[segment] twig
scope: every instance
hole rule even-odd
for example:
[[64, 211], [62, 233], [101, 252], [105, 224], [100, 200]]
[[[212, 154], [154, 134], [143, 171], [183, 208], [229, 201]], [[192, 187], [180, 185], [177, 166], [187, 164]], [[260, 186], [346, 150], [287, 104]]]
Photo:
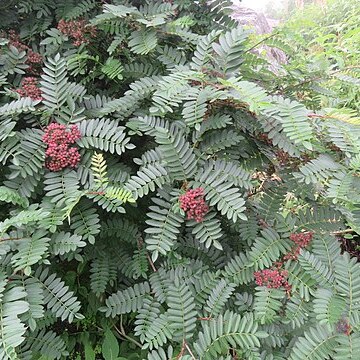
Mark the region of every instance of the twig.
[[194, 355], [186, 342], [184, 341], [185, 348], [186, 348], [188, 352], [191, 356], [193, 360], [197, 360], [196, 359]]
[[157, 272], [157, 269], [154, 264], [149, 254], [147, 253], [146, 253], [148, 261], [151, 267], [154, 272]]
[[251, 192], [248, 194], [248, 198], [249, 198], [261, 192], [264, 188], [265, 184], [268, 179], [269, 178], [265, 178], [260, 184], [259, 187], [255, 188], [253, 192]]
[[25, 237], [17, 237], [13, 238], [9, 237], [11, 238], [0, 238], [0, 242], [3, 241], [8, 241], [23, 240], [27, 238]]
[[87, 192], [86, 195], [105, 195], [105, 192], [101, 191], [103, 192], [89, 191], [91, 192]]
[[183, 339], [182, 347], [181, 348], [180, 352], [177, 356], [176, 358], [177, 360], [181, 359], [182, 355], [183, 356], [185, 349], [185, 339]]
[[127, 335], [126, 335], [122, 322], [122, 316], [121, 314], [120, 321], [120, 328], [119, 330], [115, 324], [114, 323], [114, 327], [117, 332], [124, 338], [135, 344], [137, 346], [141, 348], [142, 348], [142, 346], [139, 342]]
[[332, 235], [340, 235], [348, 233], [353, 233], [356, 231], [352, 229], [346, 229], [344, 230], [336, 231], [329, 233]]
[[273, 37], [279, 33], [275, 32], [273, 33], [267, 37], [266, 37], [248, 49], [243, 52], [245, 53], [249, 52], [255, 48], [260, 45], [267, 40]]

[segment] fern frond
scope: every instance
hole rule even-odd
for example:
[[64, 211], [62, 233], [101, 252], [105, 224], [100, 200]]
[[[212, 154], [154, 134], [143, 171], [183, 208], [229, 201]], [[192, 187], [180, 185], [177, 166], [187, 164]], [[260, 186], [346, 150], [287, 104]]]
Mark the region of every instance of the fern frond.
[[166, 183], [170, 181], [168, 173], [164, 167], [158, 164], [153, 165], [149, 164], [148, 166], [143, 168], [137, 172], [137, 175], [132, 176], [129, 180], [125, 185], [125, 189], [130, 190], [128, 191], [132, 192], [135, 201], [139, 196], [140, 198], [146, 195], [151, 191], [155, 191], [157, 185], [160, 188]]
[[172, 249], [180, 231], [180, 227], [184, 219], [181, 215], [174, 212], [170, 203], [165, 200], [157, 198], [152, 199], [156, 206], [149, 206], [150, 211], [147, 215], [146, 223], [149, 227], [144, 231], [149, 235], [144, 239], [147, 245], [147, 249], [152, 253], [152, 260], [155, 262], [160, 254], [165, 255]]
[[248, 33], [244, 31], [243, 27], [239, 27], [220, 35], [218, 42], [212, 45], [215, 52], [218, 56], [216, 59], [218, 66], [225, 74], [229, 74], [237, 71], [239, 67], [243, 60], [241, 55], [244, 51], [244, 43], [248, 36]]
[[327, 327], [321, 326], [317, 326], [316, 328], [311, 328], [304, 333], [304, 337], [298, 338], [295, 343], [290, 354], [290, 360], [323, 360], [328, 358], [333, 355], [336, 344], [336, 339], [337, 335], [331, 333]]
[[219, 220], [215, 218], [217, 213], [213, 213], [209, 212], [200, 223], [196, 224], [192, 230], [192, 233], [195, 237], [200, 243], [204, 243], [206, 248], [213, 246], [220, 250], [224, 250], [221, 244], [218, 240], [223, 237], [223, 234]]
[[213, 288], [210, 293], [205, 305], [204, 309], [210, 314], [209, 317], [218, 316], [216, 315], [220, 314], [223, 308], [235, 289], [235, 284], [230, 283], [228, 284], [224, 279], [220, 279], [217, 283]]
[[82, 135], [81, 139], [77, 143], [80, 147], [88, 149], [95, 148], [100, 150], [109, 152], [112, 154], [116, 153], [116, 154], [120, 155], [128, 149], [133, 149], [134, 145], [130, 143], [130, 138], [126, 137], [125, 128], [121, 126], [119, 126], [117, 121], [102, 118], [102, 119], [83, 120], [79, 125], [79, 129]]
[[195, 350], [201, 360], [211, 360], [227, 353], [230, 348], [238, 347], [241, 349], [247, 349], [259, 347], [260, 345], [258, 337], [259, 333], [257, 332], [258, 326], [251, 314], [247, 314], [242, 317], [240, 315], [227, 311], [224, 315], [220, 315], [215, 320], [210, 320], [203, 324], [203, 331], [200, 332], [198, 339], [194, 345]]
[[56, 274], [49, 274], [49, 270], [50, 269], [46, 268], [42, 271], [40, 267], [34, 277], [39, 281], [43, 289], [44, 293], [44, 303], [51, 312], [57, 317], [64, 321], [66, 318], [70, 324], [75, 319], [82, 319], [85, 317], [79, 313], [80, 307], [81, 307], [80, 303], [74, 295], [75, 292], [69, 291], [69, 286], [65, 286], [65, 283], [61, 279], [56, 277]]
[[100, 308], [99, 310], [105, 313], [105, 316], [110, 317], [115, 317], [116, 315], [128, 313], [133, 312], [140, 309], [143, 305], [144, 299], [148, 298], [148, 294], [150, 293], [150, 287], [148, 282], [143, 282], [135, 285], [124, 290], [121, 290], [108, 297], [105, 302], [105, 306]]
[[282, 301], [285, 296], [284, 291], [280, 289], [270, 289], [266, 287], [256, 287], [254, 306], [255, 318], [262, 324], [269, 324], [275, 322], [279, 319], [279, 313], [282, 306]]
[[360, 302], [358, 301], [360, 294], [360, 264], [358, 263], [356, 258], [350, 258], [349, 254], [346, 252], [341, 255], [335, 263], [335, 279], [339, 293], [339, 294], [345, 298], [348, 309], [349, 317], [353, 313], [360, 310]]
[[345, 299], [332, 292], [331, 290], [319, 288], [315, 294], [314, 305], [314, 311], [317, 320], [320, 325], [333, 324], [337, 323], [341, 317], [345, 309], [346, 303]]
[[167, 313], [167, 317], [170, 323], [169, 328], [172, 331], [174, 340], [187, 340], [192, 338], [196, 327], [197, 313], [195, 309], [195, 302], [192, 293], [186, 284], [177, 280], [169, 287], [168, 291], [167, 302], [168, 307]]
[[12, 262], [15, 271], [23, 270], [25, 275], [30, 275], [31, 271], [31, 266], [39, 262], [44, 256], [47, 251], [49, 246], [50, 238], [45, 236], [47, 232], [43, 230], [38, 230], [30, 236], [18, 242], [17, 248], [18, 252], [12, 257]]

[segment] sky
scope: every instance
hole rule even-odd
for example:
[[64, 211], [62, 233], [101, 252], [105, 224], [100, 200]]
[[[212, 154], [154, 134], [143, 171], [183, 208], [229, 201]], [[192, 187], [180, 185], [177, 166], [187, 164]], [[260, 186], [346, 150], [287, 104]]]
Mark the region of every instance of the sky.
[[[268, 0], [242, 0], [242, 4], [247, 7], [257, 10], [263, 10], [268, 2], [270, 1]], [[272, 2], [279, 4], [277, 5], [280, 5], [283, 3], [283, 0], [276, 0]], [[237, 0], [233, 0], [235, 4], [237, 1]]]

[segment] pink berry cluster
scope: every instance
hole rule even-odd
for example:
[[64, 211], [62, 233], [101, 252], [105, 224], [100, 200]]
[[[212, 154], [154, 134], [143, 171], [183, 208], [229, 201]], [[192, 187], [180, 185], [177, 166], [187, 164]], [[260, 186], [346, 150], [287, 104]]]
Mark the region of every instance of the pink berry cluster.
[[41, 54], [35, 52], [30, 49], [29, 49], [27, 53], [27, 57], [26, 64], [30, 65], [29, 66], [29, 68], [27, 70], [31, 73], [37, 75], [39, 75], [41, 70], [41, 66], [43, 62], [43, 58]]
[[180, 208], [185, 211], [187, 215], [187, 219], [193, 219], [197, 222], [202, 222], [206, 213], [210, 210], [204, 199], [204, 188], [197, 188], [195, 189], [190, 189], [184, 194], [179, 197], [180, 204]]
[[278, 288], [283, 287], [286, 291], [289, 297], [291, 292], [291, 286], [286, 279], [288, 275], [287, 271], [282, 269], [285, 261], [290, 260], [297, 260], [301, 249], [309, 245], [313, 237], [313, 232], [302, 232], [298, 233], [291, 233], [290, 238], [296, 245], [279, 261], [274, 263], [271, 268], [255, 272], [254, 276], [256, 284], [260, 286], [265, 286], [269, 288]]
[[20, 40], [20, 36], [13, 30], [9, 30], [7, 37], [8, 37], [9, 41], [9, 45], [11, 45], [18, 49], [19, 50], [28, 50], [29, 48], [27, 45], [23, 44]]
[[303, 232], [299, 233], [292, 233], [290, 236], [290, 240], [291, 240], [296, 244], [289, 253], [285, 255], [283, 259], [286, 260], [297, 260], [299, 253], [300, 255], [300, 250], [308, 246], [311, 241], [313, 237], [313, 232]]
[[96, 31], [95, 27], [88, 25], [85, 20], [76, 20], [66, 21], [62, 18], [59, 22], [57, 27], [59, 31], [73, 39], [73, 46], [79, 46], [82, 44], [86, 44], [90, 42], [89, 38], [93, 38], [96, 37]]
[[34, 77], [25, 77], [22, 81], [21, 88], [14, 90], [22, 97], [29, 97], [34, 100], [42, 100], [42, 94], [40, 88], [36, 85], [38, 85], [38, 79]]
[[69, 146], [76, 142], [81, 136], [79, 129], [76, 125], [71, 125], [69, 132], [65, 126], [57, 123], [51, 123], [46, 129], [42, 139], [48, 146], [45, 154], [47, 158], [45, 165], [50, 171], [59, 171], [67, 167], [75, 168], [78, 164], [80, 160], [80, 154], [77, 148]]
[[40, 73], [42, 62], [43, 64], [43, 59], [42, 55], [38, 53], [33, 51], [30, 47], [25, 44], [21, 42], [20, 37], [14, 30], [10, 30], [7, 35], [7, 36], [9, 40], [9, 45], [11, 45], [17, 48], [18, 50], [27, 51], [27, 58], [25, 62], [25, 63], [29, 65], [29, 68], [27, 70], [30, 74], [37, 75]]
[[286, 270], [282, 270], [279, 268], [271, 268], [255, 272], [254, 275], [256, 284], [260, 286], [265, 286], [268, 288], [272, 288], [277, 289], [283, 286], [286, 290], [291, 288], [286, 279], [287, 279], [288, 273]]

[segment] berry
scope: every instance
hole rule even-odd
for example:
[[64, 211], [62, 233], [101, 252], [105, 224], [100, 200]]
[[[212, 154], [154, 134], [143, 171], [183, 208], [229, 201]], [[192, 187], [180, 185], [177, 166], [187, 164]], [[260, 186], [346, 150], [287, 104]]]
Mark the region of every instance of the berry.
[[57, 27], [59, 31], [68, 36], [74, 39], [73, 44], [75, 46], [79, 46], [82, 44], [87, 44], [90, 42], [88, 37], [92, 38], [96, 37], [96, 31], [95, 27], [87, 25], [85, 20], [76, 20], [66, 21], [62, 18], [59, 22]]
[[203, 221], [204, 217], [209, 210], [209, 208], [204, 199], [204, 190], [201, 188], [197, 188], [189, 190], [184, 194], [179, 197], [180, 204], [180, 208], [185, 211], [187, 215], [187, 219], [193, 219], [197, 222]]
[[9, 41], [9, 45], [16, 47], [19, 50], [28, 50], [29, 48], [27, 45], [23, 44], [20, 40], [20, 36], [13, 30], [9, 30], [8, 35]]
[[41, 54], [35, 52], [30, 49], [29, 49], [27, 53], [27, 57], [26, 64], [30, 65], [28, 66], [30, 67], [26, 70], [29, 72], [36, 75], [40, 74], [41, 66], [43, 62], [43, 58]]
[[14, 90], [22, 97], [29, 97], [34, 100], [42, 100], [42, 94], [40, 88], [37, 87], [38, 82], [37, 78], [33, 77], [25, 77], [22, 82], [22, 84], [21, 88]]
[[284, 287], [287, 291], [290, 287], [286, 279], [288, 275], [288, 271], [275, 268], [271, 268], [273, 269], [266, 269], [259, 271], [255, 272], [254, 275], [256, 284], [260, 286], [265, 286], [268, 288], [272, 288], [276, 289], [282, 287]]
[[310, 241], [311, 241], [313, 236], [313, 232], [306, 232], [302, 233], [293, 233], [290, 235], [290, 239], [297, 245], [295, 246], [294, 246], [290, 252], [283, 257], [283, 260], [297, 260], [301, 249], [304, 248], [309, 245]]
[[290, 236], [290, 240], [291, 240], [297, 245], [301, 248], [303, 248], [309, 245], [310, 241], [311, 241], [313, 236], [313, 232], [305, 232], [303, 233], [292, 233]]
[[81, 137], [81, 133], [76, 125], [71, 126], [69, 132], [64, 124], [53, 123], [48, 126], [42, 139], [48, 146], [45, 154], [47, 158], [45, 164], [48, 169], [55, 172], [63, 169], [67, 167], [76, 168], [80, 160], [80, 154], [77, 148], [69, 146], [73, 144]]

